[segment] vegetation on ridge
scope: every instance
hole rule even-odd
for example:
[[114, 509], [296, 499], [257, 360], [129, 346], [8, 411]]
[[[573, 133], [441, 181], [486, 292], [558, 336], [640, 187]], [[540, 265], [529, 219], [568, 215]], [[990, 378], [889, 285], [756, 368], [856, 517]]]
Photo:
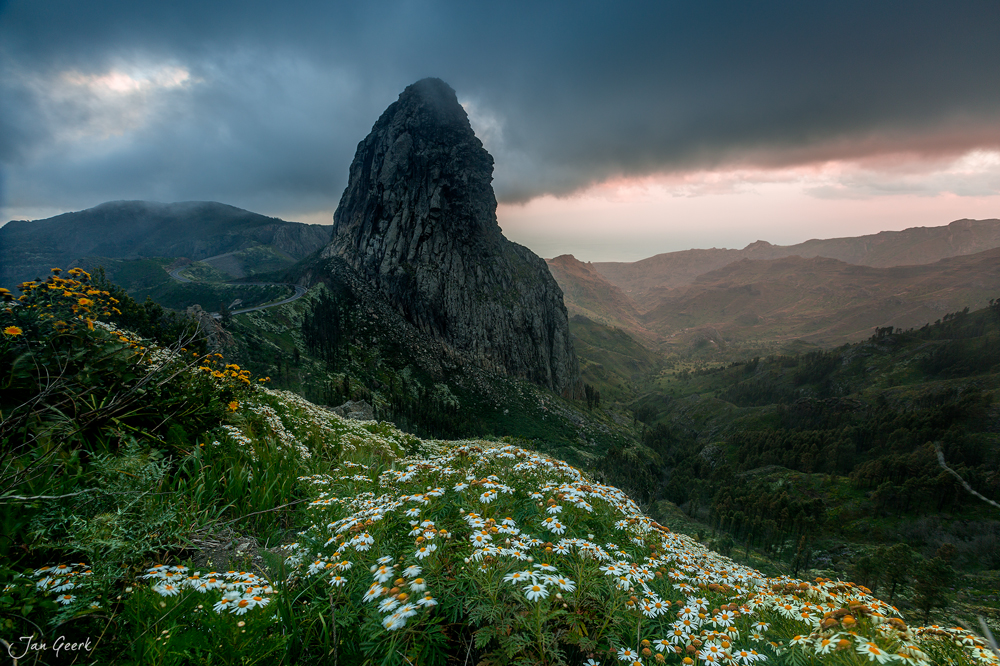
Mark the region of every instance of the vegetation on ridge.
[[[629, 405], [645, 427], [642, 446], [613, 449], [599, 465], [608, 479], [651, 508], [666, 500], [681, 507], [717, 549], [734, 556], [768, 557], [779, 571], [811, 570], [828, 577], [849, 577], [872, 588], [904, 609], [923, 614], [931, 597], [924, 583], [938, 576], [936, 557], [960, 574], [945, 584], [932, 606], [951, 605], [949, 616], [973, 621], [980, 614], [995, 622], [1000, 615], [1000, 585], [997, 578], [1000, 520], [997, 510], [967, 491], [941, 463], [938, 455], [975, 490], [988, 498], [1000, 498], [1000, 443], [995, 428], [1000, 377], [1000, 305], [994, 300], [988, 309], [952, 313], [933, 324], [909, 331], [881, 329], [869, 340], [838, 348], [733, 361], [713, 360], [669, 359], [658, 373], [638, 384], [646, 392]], [[907, 566], [888, 553], [905, 543]], [[901, 568], [903, 576], [884, 575], [885, 568]]]
[[[378, 422], [349, 422], [290, 393], [268, 389], [241, 368], [186, 347], [162, 347], [99, 320], [114, 313], [111, 291], [90, 288], [85, 273], [29, 286], [18, 305], [6, 293], [0, 331], [4, 530], [0, 622], [5, 635], [91, 642], [79, 654], [80, 663], [377, 663], [381, 664], [486, 663], [808, 663], [998, 663], [982, 642], [965, 630], [908, 626], [891, 607], [850, 582], [765, 577], [653, 522], [623, 493], [562, 462], [504, 441], [425, 441]], [[234, 529], [251, 545], [206, 558], [206, 551]]]

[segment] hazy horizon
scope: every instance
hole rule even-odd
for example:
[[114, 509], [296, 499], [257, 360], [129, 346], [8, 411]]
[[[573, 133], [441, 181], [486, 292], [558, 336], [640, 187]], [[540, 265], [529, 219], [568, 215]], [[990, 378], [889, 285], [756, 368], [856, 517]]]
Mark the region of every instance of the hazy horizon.
[[[642, 260], [659, 254], [696, 249], [742, 249], [753, 242], [764, 241], [777, 246], [789, 246], [812, 240], [826, 240], [849, 237], [866, 236], [888, 231], [901, 231], [912, 228], [942, 227], [961, 219], [985, 220], [998, 218], [984, 217], [966, 217], [951, 219], [946, 222], [936, 223], [933, 219], [923, 224], [906, 223], [873, 231], [863, 230], [864, 225], [857, 225], [859, 232], [836, 235], [810, 235], [804, 231], [798, 235], [789, 234], [779, 237], [769, 238], [759, 234], [749, 240], [741, 240], [726, 244], [705, 245], [661, 244], [665, 249], [650, 251], [652, 244], [636, 242], [636, 248], [626, 252], [609, 250], [605, 247], [591, 247], [585, 242], [575, 242], [564, 239], [540, 239], [532, 236], [529, 228], [526, 233], [524, 225], [520, 228], [515, 225], [531, 218], [530, 205], [520, 207], [526, 213], [514, 225], [510, 224], [510, 217], [506, 218], [509, 226], [504, 227], [504, 217], [499, 218], [501, 228], [508, 239], [526, 246], [540, 256], [549, 259], [568, 254], [584, 262], [630, 262]], [[332, 227], [332, 219], [291, 219], [277, 215], [273, 215], [286, 221], [320, 225]], [[45, 217], [23, 220], [7, 220], [0, 224], [0, 228], [12, 221], [39, 221], [62, 214], [80, 211], [59, 211]], [[753, 230], [743, 234], [744, 239], [755, 235]], [[548, 252], [538, 251], [539, 247], [555, 248]], [[498, 215], [502, 213], [506, 207], [501, 205]], [[515, 230], [513, 235], [507, 230], [512, 226]], [[178, 203], [174, 202], [155, 202], [160, 203]]]

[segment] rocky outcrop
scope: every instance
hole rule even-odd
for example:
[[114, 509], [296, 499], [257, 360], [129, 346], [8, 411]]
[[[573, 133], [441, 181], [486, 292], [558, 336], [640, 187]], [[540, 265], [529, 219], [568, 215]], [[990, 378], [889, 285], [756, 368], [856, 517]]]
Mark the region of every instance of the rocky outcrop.
[[572, 391], [578, 382], [579, 368], [572, 346], [562, 293], [543, 260], [527, 249], [504, 238], [496, 219], [496, 201], [492, 187], [493, 159], [477, 139], [454, 91], [440, 79], [424, 79], [406, 88], [397, 101], [385, 111], [359, 146], [350, 170], [349, 182], [335, 213], [332, 240], [322, 253], [324, 257], [340, 257], [370, 283], [409, 321], [422, 331], [448, 343], [482, 366], [528, 379], [557, 391]]
[[338, 407], [326, 408], [331, 412], [343, 418], [364, 421], [374, 420], [374, 410], [372, 406], [364, 400], [354, 401], [349, 400]]
[[186, 310], [187, 316], [195, 320], [198, 325], [198, 337], [205, 340], [209, 352], [216, 353], [233, 347], [234, 341], [231, 333], [225, 330], [221, 324], [208, 312], [199, 305], [190, 305]]

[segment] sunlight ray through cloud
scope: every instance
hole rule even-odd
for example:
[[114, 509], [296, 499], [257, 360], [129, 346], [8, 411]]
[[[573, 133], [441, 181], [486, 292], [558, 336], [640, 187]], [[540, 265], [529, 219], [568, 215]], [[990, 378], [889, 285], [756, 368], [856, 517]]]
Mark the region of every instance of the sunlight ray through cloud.
[[172, 96], [204, 81], [191, 75], [189, 69], [174, 65], [133, 65], [112, 68], [101, 73], [85, 73], [74, 69], [63, 71], [56, 75], [34, 80], [31, 86], [42, 114], [48, 117], [55, 130], [50, 137], [51, 143], [77, 151], [88, 145], [100, 144], [111, 139], [121, 138], [142, 129], [170, 104]]
[[167, 66], [151, 70], [142, 68], [129, 72], [114, 69], [105, 74], [85, 74], [75, 71], [64, 72], [60, 78], [70, 85], [86, 87], [98, 95], [104, 92], [124, 94], [144, 91], [157, 88], [169, 89], [179, 87], [191, 82], [191, 75], [185, 68]]

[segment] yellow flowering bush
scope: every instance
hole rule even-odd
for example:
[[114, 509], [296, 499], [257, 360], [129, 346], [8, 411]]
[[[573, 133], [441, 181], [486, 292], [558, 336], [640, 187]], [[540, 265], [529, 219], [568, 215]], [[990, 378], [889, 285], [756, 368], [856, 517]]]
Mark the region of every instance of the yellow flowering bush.
[[[67, 277], [61, 277], [62, 270], [54, 267], [51, 274], [45, 281], [28, 281], [18, 285], [22, 295], [15, 300], [7, 290], [0, 294], [8, 307], [15, 301], [22, 309], [15, 313], [38, 326], [48, 325], [63, 331], [71, 330], [77, 326], [84, 326], [91, 331], [99, 317], [107, 317], [113, 312], [121, 313], [117, 306], [119, 301], [108, 292], [94, 287], [89, 273], [79, 268], [67, 270]], [[12, 311], [8, 316], [15, 315]]]
[[58, 423], [68, 446], [75, 442], [90, 450], [114, 449], [119, 436], [108, 438], [105, 427], [110, 421], [128, 425], [127, 430], [159, 438], [169, 445], [186, 445], [197, 432], [213, 428], [228, 414], [234, 413], [251, 387], [251, 373], [223, 360], [221, 355], [191, 351], [183, 345], [197, 341], [189, 337], [166, 347], [115, 327], [107, 321], [120, 313], [121, 302], [107, 289], [96, 288], [88, 272], [75, 268], [65, 272], [55, 268], [47, 279], [21, 283], [19, 298], [4, 290], [0, 318], [0, 441], [8, 444], [6, 453], [23, 450]]

